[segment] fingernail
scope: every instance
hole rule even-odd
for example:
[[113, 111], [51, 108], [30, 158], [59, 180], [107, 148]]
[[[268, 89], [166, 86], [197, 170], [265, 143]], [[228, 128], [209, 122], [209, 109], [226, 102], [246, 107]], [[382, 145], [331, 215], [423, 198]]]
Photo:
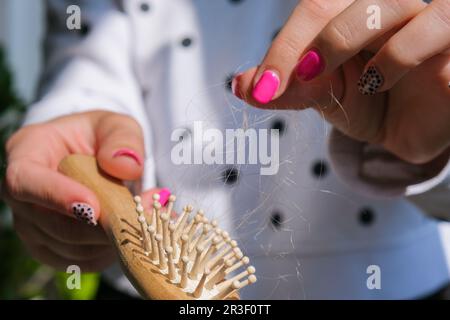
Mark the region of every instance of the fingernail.
[[159, 193], [160, 197], [159, 201], [162, 206], [164, 206], [166, 205], [171, 194], [171, 191], [167, 188], [163, 188]]
[[237, 98], [242, 99], [242, 98], [239, 91], [236, 90], [239, 82], [239, 77], [243, 74], [241, 73], [236, 75], [235, 75], [233, 79], [231, 84], [231, 88], [233, 95], [235, 95]]
[[75, 216], [77, 219], [85, 222], [90, 225], [94, 225], [93, 226], [97, 225], [97, 220], [96, 222], [94, 210], [89, 204], [78, 202], [76, 202], [72, 204], [72, 211]]
[[260, 103], [265, 104], [271, 101], [276, 93], [278, 89], [280, 84], [280, 80], [277, 74], [272, 71], [268, 70], [263, 73], [253, 89], [252, 95], [254, 99]]
[[133, 150], [125, 148], [121, 149], [120, 149], [113, 154], [113, 158], [121, 156], [125, 156], [131, 158], [136, 161], [137, 164], [140, 165], [142, 164], [142, 161], [140, 156]]
[[367, 68], [367, 69], [360, 78], [358, 82], [358, 90], [364, 95], [374, 95], [383, 84], [384, 80], [383, 76], [382, 75], [374, 65], [372, 65]]
[[325, 64], [323, 59], [320, 55], [316, 49], [312, 49], [307, 52], [299, 62], [296, 68], [297, 77], [304, 81], [308, 81], [318, 76], [324, 69]]

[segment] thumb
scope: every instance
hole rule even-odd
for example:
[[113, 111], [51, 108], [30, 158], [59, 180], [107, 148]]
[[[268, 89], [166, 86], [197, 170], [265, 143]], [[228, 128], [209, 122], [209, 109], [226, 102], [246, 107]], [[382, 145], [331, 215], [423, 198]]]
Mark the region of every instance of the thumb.
[[99, 164], [102, 169], [110, 175], [123, 180], [136, 180], [140, 178], [143, 172], [144, 146], [142, 130], [140, 126], [135, 120], [130, 117], [114, 113], [106, 113], [100, 118], [96, 124], [96, 135], [98, 147], [96, 156]]

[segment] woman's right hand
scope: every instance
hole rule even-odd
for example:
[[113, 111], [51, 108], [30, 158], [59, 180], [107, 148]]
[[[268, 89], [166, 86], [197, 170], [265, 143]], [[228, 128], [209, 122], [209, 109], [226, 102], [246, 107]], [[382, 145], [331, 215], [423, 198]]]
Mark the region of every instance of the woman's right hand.
[[115, 255], [103, 229], [95, 226], [101, 213], [99, 203], [94, 193], [84, 186], [58, 172], [57, 168], [60, 161], [67, 155], [76, 153], [96, 156], [101, 168], [114, 177], [125, 180], [135, 180], [141, 177], [143, 170], [144, 145], [141, 129], [138, 123], [130, 117], [105, 111], [95, 111], [66, 116], [44, 123], [23, 127], [10, 138], [6, 146], [8, 162], [5, 180], [2, 187], [2, 196], [12, 209], [15, 229], [32, 256], [41, 262], [63, 271], [70, 265], [77, 264], [83, 272], [100, 271], [115, 261]]
[[[302, 0], [295, 8], [287, 22], [273, 42], [260, 65], [252, 68], [235, 77], [232, 83], [233, 93], [251, 105], [265, 109], [287, 109], [298, 110], [313, 107], [335, 128], [352, 139], [380, 146], [402, 160], [417, 165], [423, 165], [426, 172], [432, 167], [433, 172], [447, 163], [450, 143], [449, 81], [450, 77], [450, 2], [446, 0], [435, 0], [428, 4], [420, 0], [401, 1], [385, 0]], [[382, 22], [380, 27], [369, 26], [377, 16]]]

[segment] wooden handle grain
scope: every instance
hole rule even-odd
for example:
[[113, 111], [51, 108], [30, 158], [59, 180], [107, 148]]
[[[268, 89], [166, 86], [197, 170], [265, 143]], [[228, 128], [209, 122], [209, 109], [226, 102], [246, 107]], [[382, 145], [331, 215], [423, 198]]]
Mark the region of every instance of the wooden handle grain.
[[139, 239], [133, 238], [128, 231], [139, 230], [133, 197], [126, 187], [118, 180], [111, 177], [101, 171], [94, 157], [82, 155], [70, 155], [61, 161], [59, 168], [61, 172], [86, 186], [96, 194], [100, 203], [101, 209], [100, 224], [105, 230], [117, 251], [124, 271], [134, 286], [144, 298], [168, 300], [179, 299], [193, 299], [191, 297], [172, 284], [161, 274], [157, 268], [147, 261], [145, 255], [141, 254]]
[[[158, 268], [151, 263], [143, 253], [139, 239], [133, 236], [139, 229], [133, 196], [125, 186], [118, 180], [104, 173], [99, 167], [95, 158], [91, 156], [81, 155], [70, 155], [62, 160], [59, 166], [60, 172], [83, 184], [95, 193], [98, 198], [101, 207], [100, 224], [105, 230], [113, 244], [118, 254], [124, 272], [137, 290], [145, 298], [159, 300], [192, 300], [193, 296], [184, 292], [176, 285], [169, 282], [165, 276], [160, 273]], [[236, 299], [237, 295], [230, 298]]]

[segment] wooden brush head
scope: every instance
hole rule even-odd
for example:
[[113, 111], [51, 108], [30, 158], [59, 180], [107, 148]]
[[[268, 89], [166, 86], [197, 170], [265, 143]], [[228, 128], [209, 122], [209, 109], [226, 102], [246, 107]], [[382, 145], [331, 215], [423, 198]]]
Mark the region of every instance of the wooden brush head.
[[[159, 300], [224, 299], [239, 299], [238, 289], [255, 282], [254, 268], [248, 265], [249, 259], [243, 255], [236, 242], [230, 239], [229, 234], [218, 228], [216, 221], [208, 221], [200, 209], [191, 219], [193, 211], [191, 206], [185, 206], [179, 218], [175, 221], [170, 220], [175, 196], [171, 196], [166, 207], [161, 206], [158, 195], [154, 196], [152, 213], [144, 212], [140, 197], [133, 197], [127, 188], [118, 180], [109, 176], [100, 169], [94, 156], [70, 155], [61, 161], [59, 168], [61, 172], [91, 189], [98, 197], [101, 207], [100, 224], [105, 230], [117, 251], [124, 272], [132, 284], [144, 298]], [[231, 278], [232, 273], [242, 267], [246, 269]]]

